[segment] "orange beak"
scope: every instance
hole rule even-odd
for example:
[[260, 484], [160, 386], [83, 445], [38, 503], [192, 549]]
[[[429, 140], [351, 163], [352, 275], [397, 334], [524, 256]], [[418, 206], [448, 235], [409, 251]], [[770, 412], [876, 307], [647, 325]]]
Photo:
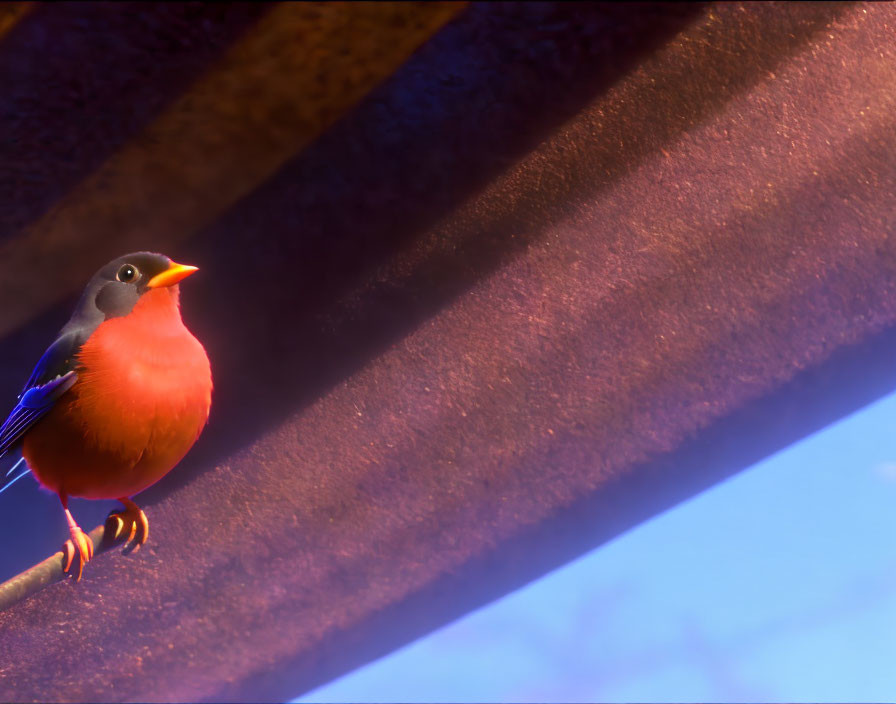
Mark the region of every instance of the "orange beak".
[[151, 289], [170, 286], [175, 284], [197, 271], [198, 267], [179, 264], [172, 261], [168, 269], [153, 277], [147, 284], [147, 288]]

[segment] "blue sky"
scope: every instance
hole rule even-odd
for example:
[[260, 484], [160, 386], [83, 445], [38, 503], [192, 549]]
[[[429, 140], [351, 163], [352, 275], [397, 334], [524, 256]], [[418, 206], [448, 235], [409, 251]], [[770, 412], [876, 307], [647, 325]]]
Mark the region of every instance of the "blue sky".
[[711, 489], [637, 527], [608, 544], [408, 646], [312, 692], [296, 702], [469, 701], [896, 701], [896, 397], [895, 393], [772, 456]]

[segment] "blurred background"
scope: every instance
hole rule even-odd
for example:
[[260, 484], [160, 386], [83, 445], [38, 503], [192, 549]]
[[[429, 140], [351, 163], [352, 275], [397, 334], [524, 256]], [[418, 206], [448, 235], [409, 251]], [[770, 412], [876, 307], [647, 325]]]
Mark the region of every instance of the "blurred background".
[[[183, 287], [182, 316], [208, 350], [216, 385], [209, 427], [180, 466], [138, 498], [153, 526], [149, 544], [136, 555], [103, 554], [76, 585], [59, 582], [0, 613], [0, 699], [12, 701], [569, 700], [891, 699], [892, 457], [887, 430], [896, 378], [896, 91], [896, 5], [881, 3], [25, 3], [0, 4], [0, 394], [10, 405], [96, 268], [127, 251], [151, 249], [201, 268]], [[25, 478], [0, 496], [0, 578], [9, 579], [58, 550], [67, 529], [56, 499]], [[110, 503], [77, 500], [71, 508], [85, 528], [102, 522]]]
[[896, 395], [890, 395], [780, 452], [719, 485], [650, 520], [586, 556], [408, 646], [295, 700], [299, 702], [542, 701], [891, 701], [896, 693], [896, 674], [891, 666], [896, 626], [896, 558], [893, 547], [896, 463], [889, 437], [896, 412]]

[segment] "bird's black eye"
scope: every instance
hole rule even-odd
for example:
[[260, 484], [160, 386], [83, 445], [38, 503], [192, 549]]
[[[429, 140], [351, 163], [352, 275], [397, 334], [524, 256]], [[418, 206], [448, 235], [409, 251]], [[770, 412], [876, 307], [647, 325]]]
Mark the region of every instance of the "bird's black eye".
[[125, 264], [118, 270], [116, 277], [119, 281], [126, 283], [133, 282], [139, 275], [137, 268], [130, 264]]

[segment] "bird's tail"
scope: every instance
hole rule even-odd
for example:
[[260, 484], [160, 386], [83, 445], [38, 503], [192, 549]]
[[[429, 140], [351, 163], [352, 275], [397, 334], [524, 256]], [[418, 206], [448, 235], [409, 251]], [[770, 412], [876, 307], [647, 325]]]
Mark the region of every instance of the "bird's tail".
[[[17, 474], [4, 485], [0, 489], [0, 494], [1, 494], [12, 485], [31, 471], [26, 463], [25, 469]], [[10, 469], [6, 473], [6, 477], [8, 477], [14, 473], [25, 461], [24, 457], [21, 457], [18, 461], [14, 463]]]

